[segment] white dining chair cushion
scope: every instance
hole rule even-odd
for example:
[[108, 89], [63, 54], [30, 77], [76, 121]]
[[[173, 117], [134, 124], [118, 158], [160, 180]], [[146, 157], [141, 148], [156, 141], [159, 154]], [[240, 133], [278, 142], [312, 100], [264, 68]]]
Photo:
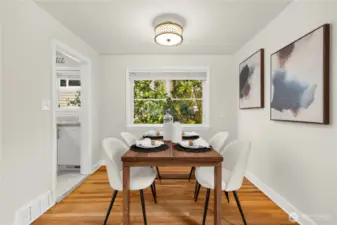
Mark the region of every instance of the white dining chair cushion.
[[[123, 190], [122, 173], [122, 164], [121, 157], [128, 151], [129, 147], [124, 143], [116, 138], [105, 138], [102, 143], [104, 151], [104, 157], [106, 165], [109, 181], [111, 187], [116, 190]], [[154, 181], [156, 176], [156, 172], [150, 167], [130, 167], [130, 190], [138, 190], [143, 189], [150, 186]]]
[[[195, 173], [196, 180], [197, 180], [199, 184], [207, 188], [214, 189], [214, 167], [197, 167]], [[226, 188], [226, 180], [231, 176], [231, 172], [224, 168], [222, 168], [222, 190], [225, 190]]]
[[224, 159], [222, 165], [222, 167], [227, 169], [228, 170], [233, 172], [231, 177], [226, 182], [227, 184], [226, 191], [230, 191], [237, 190], [241, 187], [246, 170], [246, 169], [248, 162], [251, 146], [250, 142], [246, 141], [236, 140], [226, 146], [222, 154], [222, 155]]
[[[156, 173], [151, 167], [131, 167], [130, 170], [130, 190], [139, 190], [144, 189], [150, 186], [151, 186], [155, 179], [157, 174]], [[120, 177], [123, 177], [123, 174], [121, 170], [120, 173]], [[121, 190], [124, 188], [120, 187], [120, 188], [116, 190]]]
[[[224, 159], [222, 165], [222, 190], [229, 191], [233, 191], [237, 190], [241, 187], [245, 173], [250, 151], [250, 142], [235, 140], [225, 147], [226, 148], [222, 151], [222, 155]], [[195, 174], [197, 181], [203, 186], [214, 189], [214, 167], [200, 167], [196, 169]]]
[[228, 138], [229, 134], [228, 132], [217, 132], [209, 141], [209, 143], [215, 151], [219, 152], [223, 149]]
[[123, 139], [129, 147], [135, 144], [137, 140], [138, 140], [136, 136], [128, 132], [121, 132], [121, 134], [120, 134]]

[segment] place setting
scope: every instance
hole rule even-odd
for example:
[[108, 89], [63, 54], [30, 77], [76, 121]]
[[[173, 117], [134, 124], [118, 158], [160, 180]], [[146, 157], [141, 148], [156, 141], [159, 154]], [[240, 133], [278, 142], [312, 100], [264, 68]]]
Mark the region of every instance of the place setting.
[[182, 139], [190, 139], [188, 140], [194, 139], [192, 140], [196, 139], [199, 139], [200, 137], [198, 133], [193, 131], [189, 132], [187, 131], [183, 131], [182, 134]]
[[163, 139], [164, 135], [164, 132], [156, 130], [148, 130], [150, 131], [146, 131], [143, 135], [144, 140], [145, 138], [156, 139]]
[[158, 152], [166, 150], [170, 147], [163, 142], [164, 141], [156, 140], [152, 140], [149, 138], [143, 138], [145, 139], [137, 140], [134, 145], [131, 146], [130, 150], [137, 152], [142, 152], [146, 153], [153, 152]]
[[174, 146], [176, 150], [181, 151], [197, 153], [200, 152], [207, 152], [211, 150], [213, 150], [212, 149], [211, 145], [201, 138], [197, 138], [199, 139], [191, 140], [185, 140], [181, 141]]
[[[162, 131], [154, 130], [150, 130], [143, 133], [143, 138], [158, 139], [164, 139], [165, 141], [164, 132]], [[199, 134], [197, 132], [193, 131], [182, 131], [182, 139], [186, 139], [190, 140], [191, 139], [196, 139], [200, 138]]]

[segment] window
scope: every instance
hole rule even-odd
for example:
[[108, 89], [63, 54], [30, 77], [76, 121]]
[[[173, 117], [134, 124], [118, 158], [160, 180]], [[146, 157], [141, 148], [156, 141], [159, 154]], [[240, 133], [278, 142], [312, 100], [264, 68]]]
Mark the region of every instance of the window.
[[61, 79], [60, 82], [60, 87], [66, 87], [67, 85], [67, 80], [65, 79]]
[[68, 86], [71, 87], [80, 87], [81, 85], [81, 84], [80, 80], [75, 80], [71, 79], [73, 80], [68, 80]]
[[130, 76], [130, 108], [129, 125], [133, 126], [150, 125], [158, 125], [163, 124], [163, 119], [165, 108], [167, 104], [167, 96], [171, 102], [171, 106], [176, 111], [175, 118], [180, 120], [181, 123], [190, 126], [203, 126], [207, 125], [207, 119], [206, 115], [207, 111], [207, 84], [207, 72], [197, 73], [175, 72], [173, 73], [163, 72], [161, 73], [132, 73]]
[[81, 82], [79, 78], [60, 78], [59, 80], [58, 95], [58, 108], [62, 109], [69, 108], [79, 108], [81, 105], [80, 95], [81, 93]]

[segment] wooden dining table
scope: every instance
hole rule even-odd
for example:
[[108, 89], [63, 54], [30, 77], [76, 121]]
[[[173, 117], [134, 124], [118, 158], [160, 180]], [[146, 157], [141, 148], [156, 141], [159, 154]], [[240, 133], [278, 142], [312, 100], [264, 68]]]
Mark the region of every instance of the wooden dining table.
[[195, 166], [214, 166], [214, 225], [221, 225], [221, 182], [222, 184], [221, 166], [223, 158], [220, 154], [213, 149], [207, 152], [202, 152], [198, 153], [190, 152], [179, 151], [175, 149], [175, 144], [166, 141], [164, 142], [170, 147], [166, 150], [158, 152], [151, 152], [147, 153], [141, 152], [137, 152], [129, 150], [122, 156], [123, 168], [123, 225], [130, 225], [130, 192], [129, 188], [130, 182], [130, 167], [153, 166], [186, 166], [190, 167]]

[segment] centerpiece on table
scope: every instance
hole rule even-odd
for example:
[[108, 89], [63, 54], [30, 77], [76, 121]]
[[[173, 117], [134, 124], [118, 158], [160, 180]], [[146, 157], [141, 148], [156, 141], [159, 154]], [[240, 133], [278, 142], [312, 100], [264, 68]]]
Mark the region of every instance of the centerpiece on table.
[[170, 115], [170, 110], [167, 110], [163, 118], [163, 134], [164, 132], [163, 137], [164, 141], [171, 141], [172, 139], [172, 134], [173, 118], [171, 114]]
[[[183, 116], [184, 117], [189, 116], [191, 113], [186, 104], [180, 104], [178, 105], [174, 103], [171, 97], [167, 96], [164, 108], [165, 115], [163, 119], [164, 123], [164, 140], [170, 140], [174, 143], [178, 143], [182, 141], [183, 130], [180, 122]], [[179, 108], [179, 113], [177, 108], [177, 107]]]

